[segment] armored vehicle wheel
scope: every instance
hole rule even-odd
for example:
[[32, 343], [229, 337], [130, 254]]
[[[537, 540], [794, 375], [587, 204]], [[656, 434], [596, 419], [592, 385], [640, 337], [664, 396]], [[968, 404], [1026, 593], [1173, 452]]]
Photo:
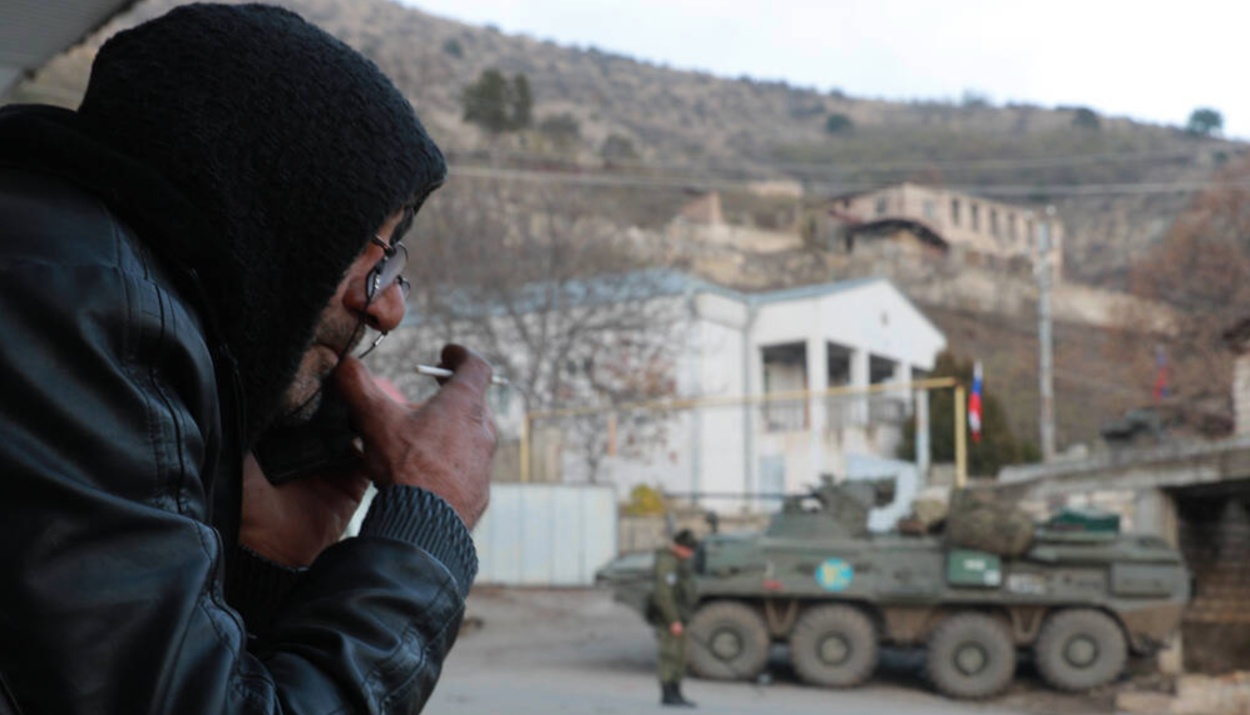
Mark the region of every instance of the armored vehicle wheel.
[[877, 629], [869, 617], [857, 608], [841, 605], [812, 607], [798, 619], [790, 643], [791, 658], [798, 675], [806, 682], [817, 685], [835, 687], [850, 687], [860, 684], [870, 677], [877, 666], [879, 649]]
[[1110, 682], [1123, 671], [1127, 660], [1127, 644], [1121, 628], [1111, 617], [1099, 611], [1090, 609], [1072, 609], [1058, 612], [1046, 620], [1035, 646], [1035, 651], [1038, 668], [1045, 681], [1057, 689], [1069, 691], [1085, 690]]
[[927, 647], [926, 666], [930, 678], [939, 691], [951, 697], [966, 699], [977, 699], [992, 696], [1005, 688], [1013, 677], [1016, 665], [1016, 652], [1010, 633], [1005, 625], [989, 615], [970, 612], [954, 614], [939, 623], [930, 636]]
[[692, 671], [700, 677], [723, 680], [748, 680], [756, 678], [766, 666], [769, 654], [770, 638], [762, 617], [754, 610], [742, 604], [728, 601], [721, 601], [708, 604], [697, 611], [689, 624], [689, 663]]

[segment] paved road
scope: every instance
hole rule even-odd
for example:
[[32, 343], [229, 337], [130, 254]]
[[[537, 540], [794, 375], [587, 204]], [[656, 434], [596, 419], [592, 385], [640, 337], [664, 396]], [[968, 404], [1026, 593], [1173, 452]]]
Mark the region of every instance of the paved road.
[[[594, 591], [532, 591], [480, 589], [470, 598], [469, 616], [483, 625], [466, 629], [446, 666], [444, 676], [426, 712], [448, 715], [546, 715], [550, 713], [584, 713], [590, 715], [678, 712], [658, 705], [659, 692], [655, 679], [655, 643], [650, 631], [635, 614], [614, 603], [606, 593]], [[1105, 703], [1088, 698], [1052, 694], [1026, 678], [1005, 697], [988, 704], [959, 703], [935, 696], [919, 676], [917, 658], [897, 654], [885, 662], [877, 678], [866, 687], [848, 691], [825, 690], [798, 685], [782, 657], [774, 658], [769, 685], [687, 680], [683, 690], [701, 706], [696, 712], [725, 714], [864, 715], [1019, 715], [1023, 713], [1077, 715], [1113, 712]]]

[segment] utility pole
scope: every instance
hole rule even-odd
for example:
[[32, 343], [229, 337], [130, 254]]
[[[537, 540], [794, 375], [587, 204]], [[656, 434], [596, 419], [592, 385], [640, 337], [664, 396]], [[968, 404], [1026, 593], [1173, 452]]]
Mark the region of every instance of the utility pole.
[[1038, 283], [1039, 353], [1040, 435], [1043, 462], [1052, 462], [1055, 456], [1055, 437], [1053, 391], [1053, 358], [1051, 308], [1051, 283], [1053, 275], [1051, 248], [1052, 223], [1056, 208], [1052, 205], [1046, 208], [1044, 220], [1038, 222], [1038, 258], [1036, 264], [1036, 271]]

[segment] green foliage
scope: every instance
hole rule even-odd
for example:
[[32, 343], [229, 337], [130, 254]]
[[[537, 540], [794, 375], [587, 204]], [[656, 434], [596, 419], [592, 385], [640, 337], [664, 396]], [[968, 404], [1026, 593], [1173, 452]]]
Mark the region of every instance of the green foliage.
[[1185, 128], [1187, 134], [1198, 137], [1207, 137], [1216, 135], [1222, 131], [1223, 119], [1221, 112], [1211, 108], [1196, 108], [1191, 113]]
[[661, 515], [665, 513], [665, 506], [662, 493], [659, 489], [640, 484], [631, 489], [629, 502], [623, 508], [624, 514], [628, 516], [642, 516]]
[[459, 59], [463, 58], [463, 49], [459, 41], [454, 38], [448, 38], [443, 44], [443, 49], [445, 53], [455, 58]]
[[828, 115], [825, 124], [825, 131], [829, 134], [841, 134], [850, 133], [854, 127], [854, 122], [848, 115], [838, 113]]
[[1093, 110], [1086, 107], [1077, 107], [1074, 111], [1072, 119], [1072, 126], [1095, 131], [1101, 129], [1101, 122], [1099, 116]]
[[528, 80], [523, 74], [518, 74], [510, 81], [498, 70], [493, 68], [483, 71], [478, 80], [466, 86], [461, 94], [461, 103], [464, 121], [479, 125], [494, 135], [526, 128], [532, 123], [533, 99]]
[[528, 79], [524, 74], [518, 73], [513, 77], [512, 92], [512, 129], [522, 129], [530, 127], [532, 123], [533, 103], [533, 97]]
[[600, 153], [603, 158], [610, 160], [633, 160], [639, 158], [632, 141], [627, 137], [615, 133], [608, 136], [601, 148]]
[[[970, 475], [995, 476], [1003, 466], [1039, 461], [1040, 453], [1036, 445], [1016, 438], [1001, 403], [987, 386], [992, 386], [993, 375], [989, 375], [982, 391], [982, 433], [980, 442], [973, 442], [966, 421], [963, 426], [968, 448], [968, 470]], [[955, 460], [954, 409], [954, 390], [945, 389], [931, 391], [929, 408], [930, 426], [930, 445], [932, 461], [936, 463], [949, 463]], [[969, 389], [972, 383], [973, 365], [972, 360], [961, 360], [947, 350], [938, 356], [932, 377], [955, 377]], [[905, 425], [903, 442], [899, 445], [898, 456], [903, 459], [915, 460], [915, 423]]]
[[961, 103], [964, 108], [977, 109], [983, 109], [993, 107], [992, 102], [989, 95], [975, 90], [968, 89], [963, 92]]

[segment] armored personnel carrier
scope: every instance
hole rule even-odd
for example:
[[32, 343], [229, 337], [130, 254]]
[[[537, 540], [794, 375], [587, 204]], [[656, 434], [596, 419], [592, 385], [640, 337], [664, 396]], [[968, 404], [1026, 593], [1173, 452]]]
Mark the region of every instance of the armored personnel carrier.
[[[796, 674], [811, 685], [846, 688], [861, 684], [874, 674], [881, 645], [925, 647], [927, 672], [936, 689], [950, 697], [974, 699], [997, 695], [1013, 678], [1019, 650], [1031, 649], [1040, 674], [1053, 688], [1080, 691], [1112, 681], [1121, 673], [1130, 654], [1152, 655], [1177, 627], [1190, 594], [1190, 576], [1179, 553], [1155, 536], [1118, 534], [1118, 521], [1068, 514], [1031, 530], [1014, 554], [952, 545], [953, 528], [936, 535], [871, 534], [866, 527], [873, 499], [855, 484], [826, 482], [806, 496], [789, 499], [762, 534], [709, 534], [695, 555], [700, 605], [689, 626], [691, 671], [712, 679], [754, 679], [766, 668], [772, 643], [785, 643]], [[616, 599], [645, 615], [652, 586], [649, 555], [627, 555], [600, 570], [598, 582], [612, 586]]]

